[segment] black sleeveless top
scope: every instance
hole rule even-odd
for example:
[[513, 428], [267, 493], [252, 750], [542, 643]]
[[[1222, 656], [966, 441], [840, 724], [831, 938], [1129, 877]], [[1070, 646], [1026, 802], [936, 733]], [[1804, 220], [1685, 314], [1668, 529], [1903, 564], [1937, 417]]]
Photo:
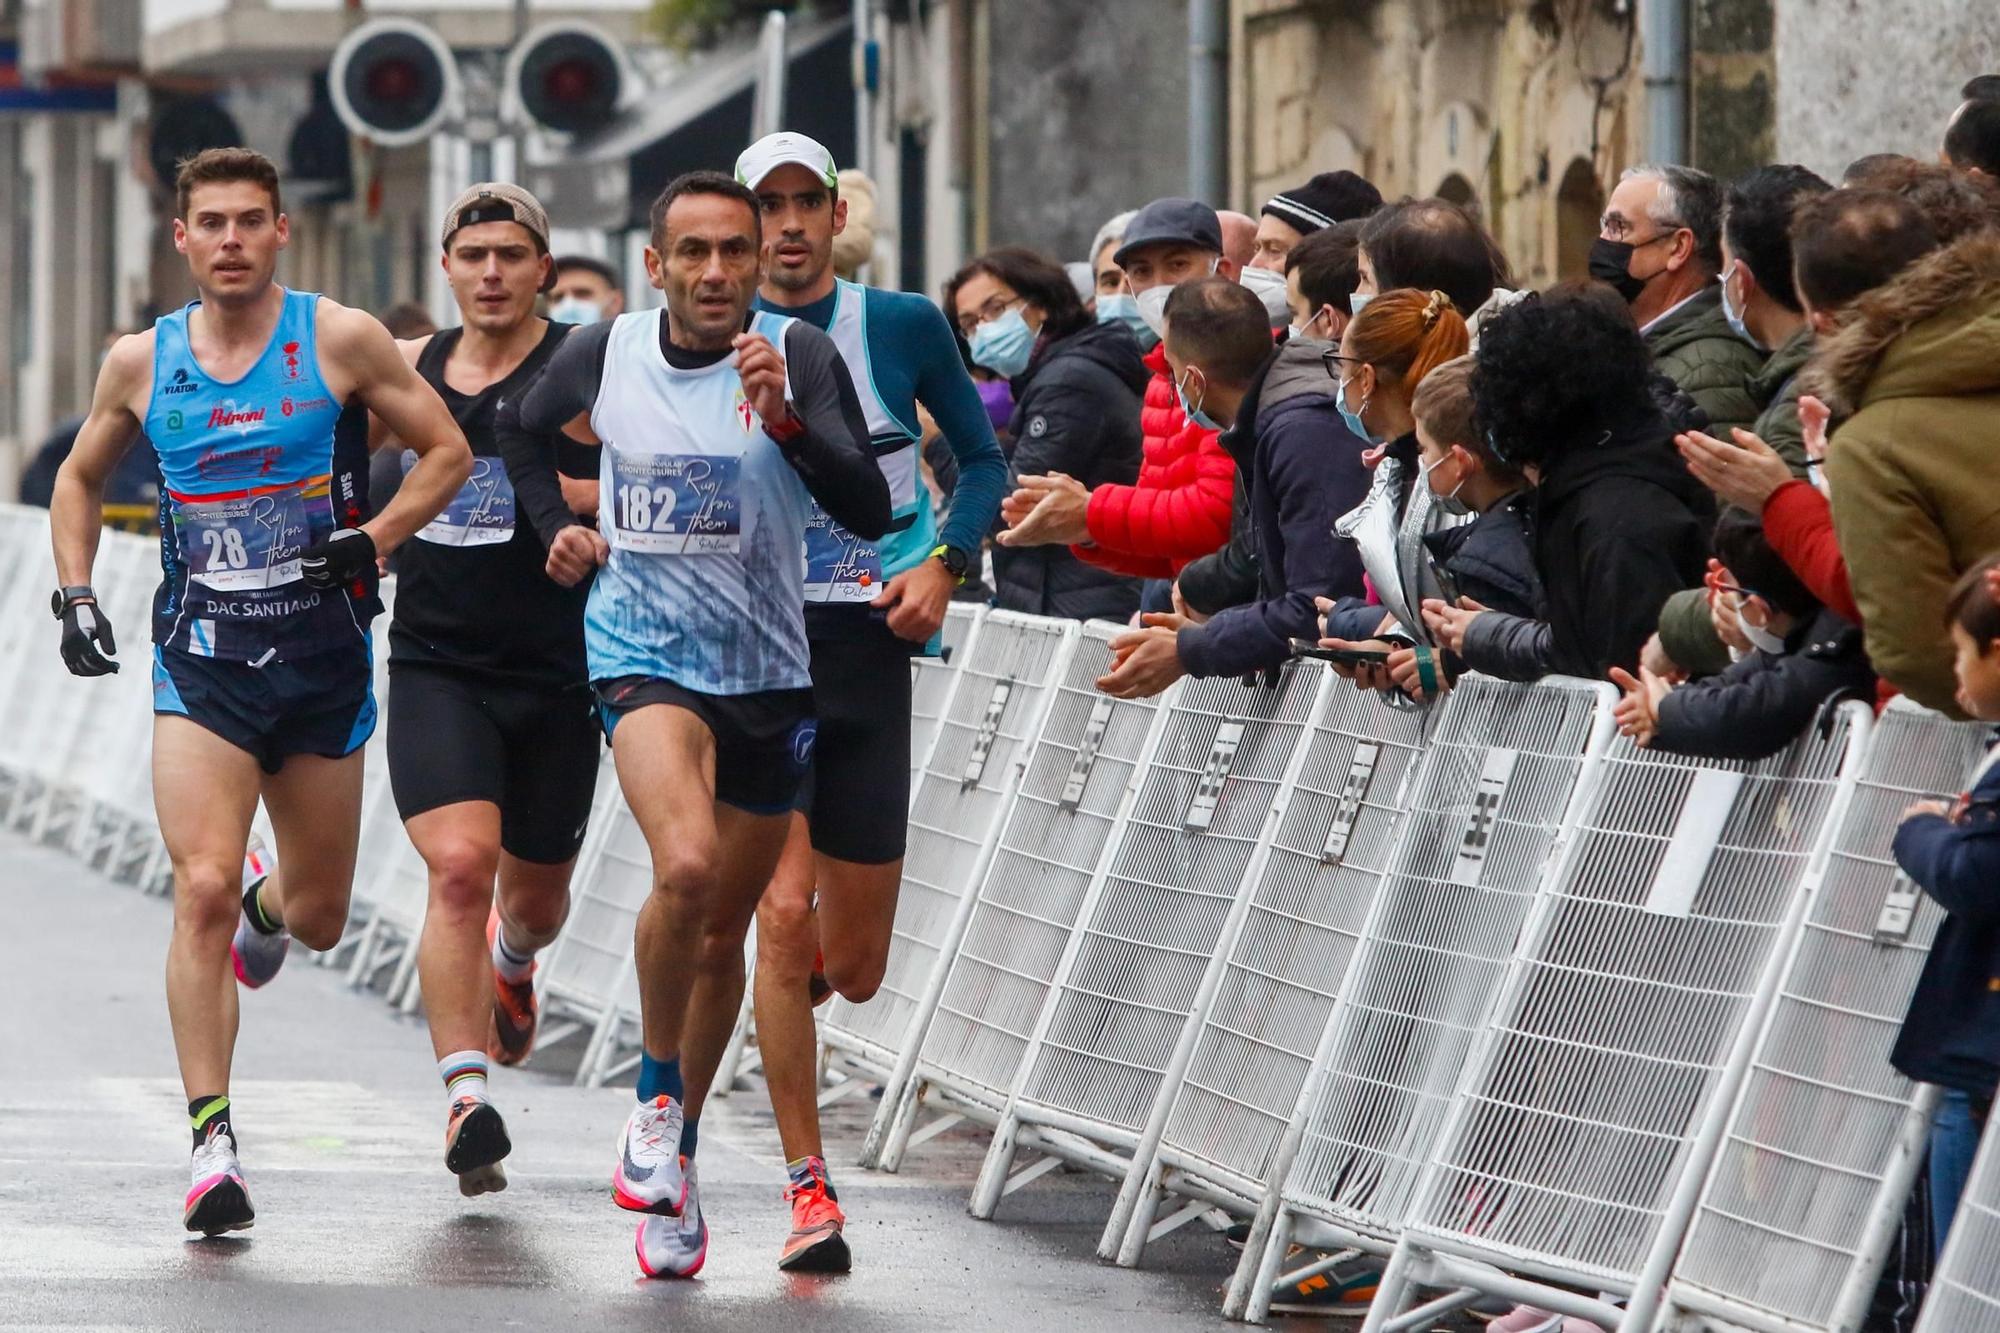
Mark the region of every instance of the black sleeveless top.
[[[544, 338], [508, 376], [474, 395], [460, 394], [444, 381], [444, 367], [464, 330], [456, 327], [435, 333], [419, 357], [417, 372], [436, 389], [470, 442], [475, 471], [442, 515], [397, 550], [393, 563], [397, 581], [390, 634], [391, 663], [440, 667], [500, 680], [555, 689], [588, 686], [582, 623], [589, 581], [566, 590], [545, 574], [546, 550], [525, 513], [517, 513], [514, 492], [494, 437], [495, 412], [501, 399], [523, 392], [539, 373], [572, 326], [550, 320]], [[416, 456], [406, 450], [406, 468]]]

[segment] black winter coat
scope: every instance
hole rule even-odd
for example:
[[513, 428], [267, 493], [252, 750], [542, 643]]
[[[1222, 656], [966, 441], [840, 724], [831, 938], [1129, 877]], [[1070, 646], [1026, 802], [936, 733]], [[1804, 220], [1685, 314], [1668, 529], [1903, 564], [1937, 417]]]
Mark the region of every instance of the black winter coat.
[[1313, 598], [1360, 595], [1362, 567], [1354, 544], [1333, 534], [1333, 522], [1362, 501], [1372, 477], [1360, 457], [1367, 444], [1347, 430], [1338, 411], [1316, 347], [1287, 345], [1272, 352], [1246, 394], [1233, 426], [1219, 437], [1239, 466], [1239, 492], [1249, 489], [1249, 525], [1255, 552], [1256, 600], [1219, 611], [1206, 624], [1183, 629], [1177, 639], [1182, 663], [1195, 676], [1235, 675], [1280, 666], [1289, 655], [1291, 638], [1318, 638], [1318, 615]]
[[[1009, 460], [1012, 477], [1061, 471], [1093, 489], [1105, 483], [1132, 484], [1138, 476], [1142, 447], [1140, 412], [1149, 376], [1133, 334], [1121, 325], [1098, 322], [1064, 338], [1040, 344], [1025, 371], [1011, 382], [1016, 405], [1009, 427]], [[996, 545], [992, 551], [998, 608], [1061, 618], [1126, 620], [1138, 609], [1140, 581], [1084, 563], [1061, 544], [1015, 549]]]
[[1758, 760], [1777, 753], [1809, 727], [1828, 698], [1845, 695], [1873, 701], [1876, 681], [1863, 649], [1861, 630], [1824, 608], [1788, 636], [1784, 654], [1754, 650], [1721, 673], [1671, 690], [1661, 702], [1653, 748], [1707, 758]]
[[1542, 583], [1535, 567], [1527, 520], [1533, 493], [1523, 489], [1496, 504], [1469, 523], [1428, 533], [1423, 539], [1441, 579], [1453, 596], [1466, 596], [1495, 612], [1524, 617], [1538, 616], [1542, 602]]
[[1673, 592], [1702, 583], [1715, 513], [1713, 495], [1692, 478], [1672, 444], [1673, 428], [1657, 411], [1649, 410], [1596, 438], [1578, 439], [1552, 452], [1537, 485], [1532, 516], [1536, 564], [1543, 583], [1553, 672], [1602, 680], [1612, 665], [1635, 671], [1642, 644], [1656, 630], [1662, 605]]
[[2000, 891], [2000, 763], [1988, 763], [1952, 818], [1923, 814], [1900, 825], [1893, 842], [1895, 859], [1909, 878], [1946, 909], [1889, 1059], [1908, 1078], [1990, 1097], [2000, 1076]]

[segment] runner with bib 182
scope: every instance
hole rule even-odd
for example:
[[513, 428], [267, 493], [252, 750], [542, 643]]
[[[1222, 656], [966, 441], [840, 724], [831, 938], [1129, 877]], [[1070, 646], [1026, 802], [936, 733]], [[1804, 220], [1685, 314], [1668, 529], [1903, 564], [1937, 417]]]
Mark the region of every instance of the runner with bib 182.
[[632, 313], [572, 333], [532, 388], [503, 407], [499, 431], [511, 458], [527, 433], [563, 431], [572, 442], [599, 446], [600, 531], [574, 524], [546, 534], [552, 575], [575, 578], [600, 561], [585, 616], [588, 665], [626, 802], [652, 853], [653, 887], [638, 916], [635, 944], [644, 1038], [638, 1097], [621, 1139], [613, 1192], [619, 1206], [646, 1214], [635, 1239], [640, 1266], [649, 1276], [693, 1276], [708, 1252], [695, 1172], [699, 1113], [743, 997], [744, 938], [782, 847], [791, 809], [812, 758], [815, 732], [803, 603], [803, 544], [814, 501], [854, 533], [878, 538], [890, 523], [889, 491], [865, 444], [867, 427], [838, 351], [824, 333], [800, 321], [750, 310], [759, 272], [760, 210], [751, 192], [725, 175], [701, 171], [675, 179], [654, 204], [646, 266], [666, 308]]

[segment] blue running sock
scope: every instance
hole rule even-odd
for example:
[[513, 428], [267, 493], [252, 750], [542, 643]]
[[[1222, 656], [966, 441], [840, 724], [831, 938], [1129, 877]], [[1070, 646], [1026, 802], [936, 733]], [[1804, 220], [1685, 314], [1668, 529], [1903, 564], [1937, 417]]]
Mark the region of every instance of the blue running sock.
[[648, 1053], [643, 1052], [637, 1084], [637, 1097], [640, 1102], [650, 1102], [660, 1095], [670, 1096], [676, 1103], [683, 1103], [684, 1093], [679, 1056], [659, 1061]]
[[685, 1118], [680, 1147], [681, 1155], [691, 1161], [694, 1159], [698, 1142], [699, 1116]]

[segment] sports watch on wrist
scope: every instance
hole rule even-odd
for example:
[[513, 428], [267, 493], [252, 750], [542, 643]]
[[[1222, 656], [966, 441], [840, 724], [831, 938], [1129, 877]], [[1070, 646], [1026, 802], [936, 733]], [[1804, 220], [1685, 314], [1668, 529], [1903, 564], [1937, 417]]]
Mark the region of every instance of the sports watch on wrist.
[[61, 619], [70, 606], [79, 602], [88, 602], [95, 603], [97, 599], [93, 588], [89, 585], [60, 586], [52, 595], [51, 602], [52, 614], [54, 618]]
[[966, 552], [950, 545], [941, 543], [929, 553], [930, 558], [935, 558], [941, 561], [947, 570], [961, 586], [966, 582], [970, 565], [970, 557]]

